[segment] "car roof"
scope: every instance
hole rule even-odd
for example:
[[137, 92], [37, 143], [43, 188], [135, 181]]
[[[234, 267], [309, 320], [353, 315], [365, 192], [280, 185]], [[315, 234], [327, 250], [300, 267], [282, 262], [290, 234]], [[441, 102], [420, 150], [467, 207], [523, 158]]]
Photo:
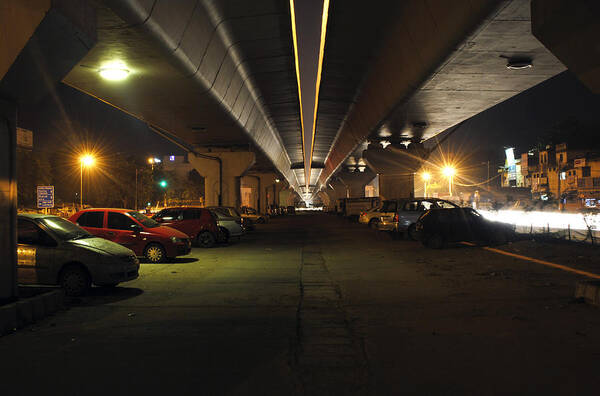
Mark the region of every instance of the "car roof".
[[50, 215], [35, 213], [22, 213], [18, 214], [18, 217], [23, 218], [34, 219], [53, 218], [59, 217], [61, 216]]
[[109, 211], [125, 213], [133, 211], [136, 211], [132, 209], [118, 208], [87, 208], [79, 211], [79, 212], [96, 211]]
[[160, 210], [169, 209], [203, 209], [207, 209], [199, 206], [169, 206], [162, 209]]

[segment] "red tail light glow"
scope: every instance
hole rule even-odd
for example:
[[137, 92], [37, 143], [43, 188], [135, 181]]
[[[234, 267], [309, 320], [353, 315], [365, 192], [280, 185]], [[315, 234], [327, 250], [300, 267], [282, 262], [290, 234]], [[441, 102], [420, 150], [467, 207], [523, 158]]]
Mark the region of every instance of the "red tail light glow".
[[393, 220], [394, 222], [398, 222], [399, 220], [399, 216], [397, 212], [394, 216]]

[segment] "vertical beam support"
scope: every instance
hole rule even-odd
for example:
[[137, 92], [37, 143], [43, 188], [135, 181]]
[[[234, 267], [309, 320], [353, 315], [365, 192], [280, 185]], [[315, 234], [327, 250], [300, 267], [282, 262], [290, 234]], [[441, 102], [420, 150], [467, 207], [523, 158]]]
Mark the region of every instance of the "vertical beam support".
[[16, 265], [17, 261], [16, 250], [17, 243], [16, 238], [16, 218], [17, 196], [16, 173], [16, 105], [0, 98], [0, 217], [4, 220], [0, 221], [0, 302], [14, 300], [17, 296]]
[[[205, 198], [206, 206], [236, 206], [240, 200], [240, 186], [239, 177], [243, 175], [255, 162], [255, 154], [252, 152], [211, 152], [209, 153], [202, 153], [202, 156], [198, 156], [192, 153], [188, 154], [188, 160], [193, 167], [205, 178]], [[206, 157], [219, 158], [222, 164], [221, 169], [218, 161]]]

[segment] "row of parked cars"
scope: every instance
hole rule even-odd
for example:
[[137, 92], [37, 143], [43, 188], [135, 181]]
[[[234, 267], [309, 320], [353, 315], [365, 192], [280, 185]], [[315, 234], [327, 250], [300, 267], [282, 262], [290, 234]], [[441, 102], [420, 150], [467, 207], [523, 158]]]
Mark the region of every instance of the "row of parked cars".
[[460, 207], [452, 202], [435, 198], [411, 198], [395, 200], [385, 200], [379, 206], [360, 212], [359, 222], [377, 230], [391, 233], [395, 236], [403, 236], [410, 239], [421, 241], [425, 246], [433, 248], [442, 248], [448, 243], [464, 241], [491, 244], [502, 244], [515, 238], [514, 226], [504, 223], [491, 221], [485, 218], [475, 210], [469, 207]]
[[68, 295], [81, 295], [93, 284], [100, 286], [115, 286], [119, 283], [137, 278], [140, 264], [138, 257], [145, 257], [150, 263], [160, 263], [170, 258], [190, 254], [192, 244], [205, 248], [240, 237], [257, 222], [266, 221], [264, 217], [246, 210], [246, 214], [242, 214], [232, 207], [170, 207], [160, 211], [150, 218], [134, 210], [107, 208], [92, 208], [79, 211], [67, 219], [57, 216], [37, 214], [19, 214], [17, 224], [18, 243], [17, 254], [17, 272], [19, 283], [44, 284], [57, 284], [62, 286]]

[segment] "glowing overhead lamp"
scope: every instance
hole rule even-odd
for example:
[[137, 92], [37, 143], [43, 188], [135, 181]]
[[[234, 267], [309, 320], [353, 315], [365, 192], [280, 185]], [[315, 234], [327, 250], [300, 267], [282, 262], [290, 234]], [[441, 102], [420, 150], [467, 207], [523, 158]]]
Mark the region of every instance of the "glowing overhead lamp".
[[447, 177], [452, 177], [456, 174], [456, 170], [455, 168], [450, 166], [447, 166], [443, 168], [443, 174]]
[[105, 65], [101, 68], [98, 71], [101, 77], [107, 80], [114, 81], [119, 81], [123, 80], [128, 77], [130, 72], [122, 62], [114, 62]]
[[88, 167], [94, 164], [95, 163], [95, 159], [92, 155], [88, 154], [81, 156], [80, 161], [82, 166]]
[[425, 181], [429, 181], [431, 178], [431, 174], [428, 172], [424, 172], [421, 174], [421, 178]]
[[382, 140], [381, 142], [380, 140], [380, 143], [383, 147], [384, 149], [389, 145], [392, 143], [386, 140]]

